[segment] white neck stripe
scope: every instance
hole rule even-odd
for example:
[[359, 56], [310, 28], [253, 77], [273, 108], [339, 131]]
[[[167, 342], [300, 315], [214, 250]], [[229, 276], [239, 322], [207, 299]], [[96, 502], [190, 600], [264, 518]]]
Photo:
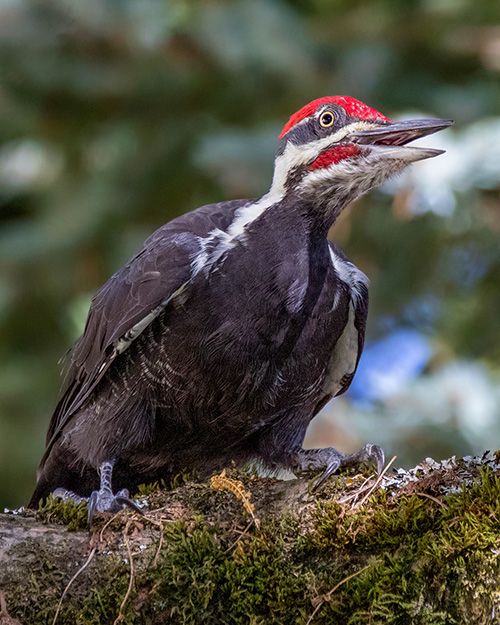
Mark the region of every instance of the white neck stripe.
[[[295, 167], [309, 163], [323, 151], [332, 145], [339, 142], [350, 133], [371, 128], [377, 125], [366, 121], [357, 121], [342, 128], [332, 135], [321, 138], [306, 144], [298, 145], [288, 142], [284, 152], [276, 158], [273, 178], [270, 190], [258, 200], [247, 204], [236, 210], [234, 217], [226, 232], [216, 229], [209, 233], [208, 237], [200, 238], [201, 251], [192, 259], [193, 276], [203, 268], [207, 269], [238, 241], [244, 237], [246, 228], [259, 218], [265, 210], [282, 200], [286, 191], [285, 187], [287, 178], [291, 170]], [[219, 241], [212, 253], [208, 255], [207, 248], [208, 244], [216, 239]]]

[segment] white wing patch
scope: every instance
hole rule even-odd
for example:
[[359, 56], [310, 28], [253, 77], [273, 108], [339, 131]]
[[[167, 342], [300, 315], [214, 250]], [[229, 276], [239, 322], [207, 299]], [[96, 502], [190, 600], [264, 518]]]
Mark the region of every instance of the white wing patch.
[[113, 357], [125, 351], [129, 346], [150, 324], [162, 311], [171, 301], [179, 297], [185, 289], [187, 282], [186, 282], [167, 298], [164, 300], [148, 314], [131, 328], [121, 337], [114, 342], [114, 350]]
[[[330, 245], [330, 253], [332, 264], [336, 274], [341, 281], [348, 285], [350, 293], [348, 319], [342, 334], [336, 344], [330, 359], [329, 370], [324, 383], [324, 392], [333, 396], [338, 394], [348, 381], [349, 377], [355, 372], [359, 349], [359, 332], [355, 325], [356, 309], [359, 298], [364, 296], [369, 284], [369, 278], [352, 263], [338, 255]], [[337, 296], [333, 305], [334, 310], [338, 305], [339, 299]]]
[[[191, 261], [193, 276], [203, 270], [207, 272], [212, 266], [223, 254], [237, 245], [237, 243], [245, 240], [246, 228], [252, 223], [259, 218], [266, 209], [280, 201], [282, 197], [282, 193], [275, 189], [273, 184], [270, 191], [259, 200], [255, 202], [250, 202], [235, 211], [234, 219], [228, 227], [227, 231], [223, 231], [218, 228], [212, 230], [206, 238], [199, 237], [200, 249], [193, 257]], [[207, 251], [211, 248], [211, 252]]]

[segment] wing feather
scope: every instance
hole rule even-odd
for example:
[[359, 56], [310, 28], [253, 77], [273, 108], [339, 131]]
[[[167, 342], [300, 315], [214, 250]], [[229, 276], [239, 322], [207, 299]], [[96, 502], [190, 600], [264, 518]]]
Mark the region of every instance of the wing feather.
[[62, 429], [86, 400], [103, 377], [116, 356], [124, 350], [189, 282], [192, 276], [192, 260], [202, 250], [202, 240], [215, 228], [226, 230], [232, 220], [235, 210], [249, 201], [239, 200], [204, 206], [180, 217], [161, 227], [146, 240], [141, 250], [103, 285], [93, 298], [83, 334], [74, 344], [68, 363], [59, 401], [51, 420], [47, 436], [47, 447], [41, 465], [43, 465]]

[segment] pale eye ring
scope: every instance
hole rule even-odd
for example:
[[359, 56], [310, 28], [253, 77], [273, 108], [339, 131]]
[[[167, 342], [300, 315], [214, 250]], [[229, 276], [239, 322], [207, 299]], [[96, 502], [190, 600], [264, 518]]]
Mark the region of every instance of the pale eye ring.
[[334, 114], [330, 111], [325, 111], [320, 115], [319, 120], [320, 124], [323, 128], [327, 128], [333, 125], [333, 124], [335, 120]]

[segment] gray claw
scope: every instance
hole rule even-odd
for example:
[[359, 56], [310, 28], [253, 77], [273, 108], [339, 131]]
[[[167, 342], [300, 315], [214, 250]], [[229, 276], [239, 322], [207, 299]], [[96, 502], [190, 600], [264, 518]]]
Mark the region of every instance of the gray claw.
[[371, 458], [375, 460], [377, 465], [377, 475], [380, 476], [383, 471], [385, 464], [385, 454], [383, 450], [380, 446], [376, 445], [371, 445]]
[[377, 474], [380, 475], [383, 470], [385, 463], [385, 455], [383, 449], [377, 445], [367, 444], [356, 453], [347, 456], [342, 463], [343, 466], [348, 466], [357, 465], [366, 462], [376, 462], [377, 468]]
[[311, 489], [311, 493], [316, 492], [327, 479], [337, 471], [341, 464], [340, 457], [336, 457], [334, 461], [330, 463], [326, 469], [316, 482]]
[[140, 515], [144, 515], [144, 513], [141, 509], [136, 502], [129, 498], [129, 494], [127, 489], [123, 489], [122, 491], [119, 491], [115, 497], [116, 502], [123, 507], [127, 507], [140, 514]]
[[385, 463], [385, 455], [383, 449], [377, 445], [367, 444], [355, 454], [346, 455], [340, 454], [335, 451], [335, 455], [330, 455], [326, 469], [311, 489], [311, 492], [315, 492], [325, 481], [329, 477], [336, 472], [339, 467], [358, 465], [365, 462], [375, 462], [377, 466], [377, 472], [378, 476], [382, 473]]

